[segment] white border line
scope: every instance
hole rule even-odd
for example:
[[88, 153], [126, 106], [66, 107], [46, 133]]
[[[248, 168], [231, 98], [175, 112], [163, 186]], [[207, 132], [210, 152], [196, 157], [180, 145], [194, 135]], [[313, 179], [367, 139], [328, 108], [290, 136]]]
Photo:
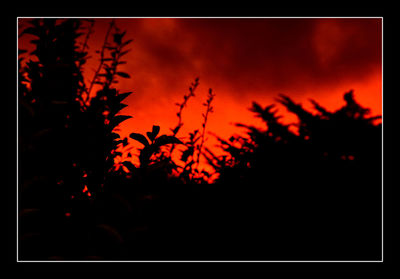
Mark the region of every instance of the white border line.
[[[120, 262], [124, 263], [133, 262], [142, 263], [146, 262], [153, 263], [174, 263], [178, 262], [189, 263], [215, 263], [219, 262], [224, 263], [266, 263], [264, 262], [276, 263], [280, 262], [287, 263], [309, 263], [313, 262], [318, 263], [380, 263], [384, 261], [384, 205], [383, 166], [383, 114], [383, 93], [384, 89], [383, 82], [383, 65], [384, 61], [383, 40], [384, 36], [383, 35], [384, 30], [383, 25], [383, 17], [311, 17], [230, 17], [55, 17], [42, 17], [38, 16], [32, 17], [17, 17], [16, 25], [17, 55], [17, 82], [16, 86], [17, 90], [16, 98], [17, 110], [17, 127], [16, 131], [17, 137], [17, 161], [16, 165], [17, 169], [17, 186], [16, 184], [17, 204], [16, 221], [17, 233], [16, 248], [17, 246], [16, 256], [16, 262], [37, 263], [41, 262], [50, 263], [75, 263], [79, 262], [92, 263], [116, 263]], [[381, 216], [382, 229], [381, 242], [381, 260], [372, 261], [368, 260], [348, 260], [350, 261], [340, 260], [334, 261], [330, 260], [324, 261], [318, 260], [314, 261], [310, 260], [294, 260], [280, 261], [276, 260], [254, 261], [235, 260], [231, 261], [218, 260], [214, 261], [208, 260], [201, 261], [197, 260], [190, 261], [186, 260], [179, 261], [175, 260], [151, 260], [147, 261], [141, 260], [112, 261], [106, 260], [81, 261], [73, 260], [70, 261], [66, 260], [55, 261], [57, 260], [19, 260], [19, 248], [18, 211], [19, 205], [18, 201], [19, 183], [18, 179], [19, 175], [18, 170], [18, 152], [19, 148], [18, 135], [18, 127], [19, 122], [18, 117], [18, 97], [19, 93], [18, 88], [18, 75], [19, 71], [18, 58], [18, 19], [33, 19], [35, 18], [57, 18], [61, 19], [74, 18], [85, 19], [89, 18], [100, 19], [168, 19], [172, 18], [179, 19], [253, 19], [334, 19], [381, 19], [381, 48], [382, 55], [381, 72], [381, 83], [382, 105], [382, 124], [381, 135], [382, 141], [381, 145], [382, 157], [382, 170], [381, 197], [382, 201]]]
[[384, 139], [383, 127], [384, 119], [383, 121], [384, 115], [384, 111], [383, 113], [384, 108], [383, 103], [384, 81], [383, 83], [384, 77], [384, 70], [383, 72], [384, 66], [384, 33], [383, 22], [384, 20], [382, 16], [381, 33], [382, 33], [381, 40], [382, 40], [381, 44], [382, 48], [381, 50], [382, 54], [381, 71], [381, 83], [382, 105], [382, 116], [381, 137], [381, 152], [382, 158], [381, 167], [382, 165], [381, 172], [381, 197], [382, 201], [381, 210], [381, 230], [381, 240], [382, 252], [381, 257], [382, 263], [384, 260], [384, 197], [384, 178], [383, 174], [384, 172], [384, 149], [383, 145]]
[[19, 258], [18, 252], [19, 250], [19, 228], [18, 224], [19, 204], [19, 200], [18, 196], [19, 188], [19, 174], [18, 170], [19, 154], [19, 117], [18, 119], [19, 113], [19, 109], [18, 111], [19, 105], [18, 99], [19, 93], [19, 71], [18, 54], [18, 50], [19, 48], [18, 43], [19, 39], [18, 34], [18, 19], [17, 17], [16, 32], [17, 36], [16, 37], [17, 54], [16, 61], [16, 70], [17, 70], [16, 74], [17, 78], [16, 89], [17, 94], [16, 95], [16, 112], [17, 126], [16, 133], [17, 149], [16, 172], [17, 175], [16, 180], [16, 203], [17, 205], [16, 210], [17, 208], [16, 215], [16, 230], [17, 228], [16, 234], [17, 232], [16, 246], [17, 250], [16, 251], [17, 263]]
[[18, 19], [21, 18], [57, 18], [61, 19], [70, 18], [77, 18], [81, 19], [81, 18], [85, 19], [90, 18], [95, 18], [116, 19], [114, 18], [121, 19], [130, 19], [134, 18], [145, 19], [159, 18], [164, 19], [172, 19], [170, 18], [177, 19], [183, 18], [190, 19], [200, 19], [198, 18], [205, 19], [215, 18], [226, 19], [270, 19], [268, 18], [277, 19], [285, 18], [298, 19], [302, 19], [306, 18], [315, 19], [324, 19], [335, 18], [344, 19], [348, 18], [367, 19], [383, 19], [383, 17], [348, 17], [343, 16], [341, 17], [319, 17], [315, 16], [315, 17], [311, 16], [305, 17], [249, 17], [245, 16], [241, 17], [222, 17], [224, 16], [217, 17], [219, 16], [211, 17], [194, 17], [186, 16], [178, 17], [180, 16], [174, 17], [148, 17], [144, 16], [140, 17], [106, 17], [108, 16], [102, 17], [76, 17], [72, 16], [70, 17], [46, 16], [42, 17], [38, 16], [33, 17], [27, 16], [23, 16], [21, 17], [17, 17]]

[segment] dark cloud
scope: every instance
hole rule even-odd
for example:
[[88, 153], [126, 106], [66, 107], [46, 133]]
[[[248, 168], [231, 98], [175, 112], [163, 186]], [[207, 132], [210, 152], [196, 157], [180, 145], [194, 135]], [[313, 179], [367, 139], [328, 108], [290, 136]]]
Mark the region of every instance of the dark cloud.
[[338, 79], [349, 80], [362, 78], [381, 65], [381, 24], [379, 19], [153, 19], [146, 22], [146, 19], [125, 20], [124, 25], [137, 40], [137, 44], [142, 48], [136, 54], [145, 54], [148, 59], [147, 63], [141, 66], [143, 70], [151, 71], [161, 79], [173, 76], [185, 77], [190, 75], [203, 74], [203, 78], [229, 84], [241, 92], [245, 91], [253, 92], [262, 89], [266, 91], [285, 89], [310, 83], [336, 83]]
[[[318, 100], [334, 91], [351, 89], [354, 85], [368, 82], [372, 75], [377, 80], [381, 67], [381, 19], [214, 19], [169, 19], [116, 19], [117, 25], [122, 29], [126, 29], [129, 37], [134, 38], [126, 69], [133, 76], [132, 80], [124, 81], [123, 86], [137, 92], [130, 100], [137, 114], [150, 107], [161, 109], [178, 101], [186, 91], [189, 84], [195, 77], [200, 76], [201, 86], [214, 89], [219, 99], [247, 107], [252, 100], [270, 101], [279, 93], [300, 97], [306, 94]], [[102, 19], [97, 22], [97, 34], [103, 34], [109, 20]], [[99, 46], [103, 35], [93, 38], [93, 44]], [[147, 113], [151, 117], [159, 117], [155, 110]], [[378, 100], [380, 92], [376, 92]], [[170, 112], [173, 119], [174, 113]]]

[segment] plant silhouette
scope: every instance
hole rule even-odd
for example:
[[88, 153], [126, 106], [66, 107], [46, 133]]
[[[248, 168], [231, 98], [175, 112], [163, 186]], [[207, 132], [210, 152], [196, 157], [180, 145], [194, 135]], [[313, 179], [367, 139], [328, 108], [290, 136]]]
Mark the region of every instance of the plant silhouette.
[[150, 159], [153, 154], [159, 151], [160, 147], [167, 144], [183, 144], [180, 140], [174, 136], [170, 136], [164, 135], [157, 137], [160, 130], [160, 126], [153, 126], [152, 131], [147, 133], [147, 137], [151, 141], [149, 142], [144, 135], [136, 133], [131, 133], [130, 136], [133, 139], [143, 144], [144, 148], [141, 151], [139, 156], [141, 167], [145, 167], [150, 163]]
[[[228, 260], [375, 260], [380, 256], [381, 188], [381, 124], [376, 124], [380, 116], [370, 116], [370, 110], [357, 103], [352, 90], [344, 95], [345, 106], [331, 112], [313, 100], [314, 111], [308, 111], [285, 94], [275, 100], [299, 118], [297, 124], [283, 124], [274, 105], [263, 106], [254, 102], [250, 110], [266, 124], [265, 130], [237, 122], [236, 127], [247, 130], [245, 135], [231, 137], [227, 140], [215, 135], [224, 154], [218, 157], [206, 144], [207, 127], [215, 96], [211, 88], [204, 104], [203, 123], [185, 139], [177, 136], [183, 125], [183, 112], [199, 85], [199, 77], [194, 80], [178, 107], [178, 122], [169, 135], [160, 135], [160, 127], [155, 125], [145, 135], [131, 131], [129, 138], [141, 144], [138, 167], [132, 163], [128, 138], [120, 138], [117, 127], [132, 116], [119, 114], [127, 105], [122, 103], [132, 92], [120, 92], [116, 87], [120, 78], [130, 78], [130, 74], [120, 71], [127, 46], [133, 41], [111, 21], [106, 31], [103, 46], [96, 52], [101, 59], [90, 81], [83, 79], [89, 48], [88, 40], [94, 29], [94, 22], [74, 19], [33, 19], [20, 36], [32, 36], [33, 52], [19, 50], [19, 167], [19, 256], [25, 260]], [[216, 171], [209, 173], [199, 168], [201, 157]]]
[[[218, 172], [219, 178], [216, 184], [223, 186], [229, 185], [229, 195], [233, 195], [232, 200], [239, 200], [247, 208], [244, 223], [252, 223], [253, 231], [262, 238], [276, 240], [275, 244], [267, 246], [275, 258], [287, 258], [289, 254], [304, 259], [314, 259], [319, 257], [337, 259], [346, 254], [348, 259], [369, 258], [380, 254], [381, 190], [381, 124], [373, 124], [379, 116], [368, 117], [369, 110], [364, 108], [354, 100], [353, 91], [344, 94], [345, 105], [332, 113], [311, 99], [317, 113], [313, 114], [285, 95], [276, 100], [298, 117], [297, 131], [290, 130], [290, 125], [281, 124], [274, 105], [263, 107], [255, 102], [250, 109], [265, 122], [267, 129], [263, 130], [250, 125], [236, 124], [247, 130], [248, 137], [239, 136], [224, 140], [219, 138], [222, 147], [230, 156], [217, 157], [208, 150], [208, 160]], [[265, 220], [268, 225], [263, 225], [261, 220]]]
[[[114, 160], [118, 155], [117, 148], [125, 143], [114, 130], [121, 122], [131, 117], [116, 114], [127, 105], [120, 103], [132, 93], [120, 93], [113, 86], [116, 82], [115, 76], [128, 77], [125, 73], [117, 71], [117, 67], [122, 63], [121, 58], [126, 52], [125, 47], [130, 41], [122, 41], [125, 33], [119, 31], [112, 22], [108, 31], [101, 54], [100, 66], [88, 88], [85, 86], [82, 70], [87, 58], [87, 46], [79, 47], [77, 40], [83, 33], [82, 21], [76, 20], [35, 19], [30, 22], [31, 26], [23, 31], [23, 34], [29, 34], [37, 38], [32, 41], [35, 48], [31, 54], [32, 59], [26, 62], [26, 67], [20, 67], [20, 104], [22, 105], [20, 133], [20, 145], [22, 157], [20, 169], [23, 183], [21, 190], [21, 198], [22, 216], [20, 221], [22, 226], [21, 239], [33, 244], [36, 249], [24, 244], [21, 255], [38, 258], [51, 255], [74, 253], [73, 249], [87, 254], [81, 247], [85, 247], [87, 231], [94, 226], [93, 198], [102, 195], [115, 179]], [[30, 219], [33, 211], [44, 225], [34, 227], [34, 233], [27, 227], [25, 235], [26, 218]], [[90, 94], [95, 83], [100, 88], [94, 95]], [[82, 228], [83, 236], [77, 231], [78, 226]], [[113, 34], [113, 41], [109, 41], [109, 34]], [[70, 225], [66, 219], [75, 220]], [[59, 244], [52, 247], [51, 241]]]

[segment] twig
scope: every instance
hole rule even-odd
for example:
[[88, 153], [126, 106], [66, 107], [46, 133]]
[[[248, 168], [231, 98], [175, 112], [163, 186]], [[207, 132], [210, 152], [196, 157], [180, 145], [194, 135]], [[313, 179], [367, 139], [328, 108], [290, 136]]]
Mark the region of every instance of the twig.
[[205, 115], [203, 112], [204, 123], [203, 121], [202, 128], [203, 128], [201, 136], [201, 141], [198, 147], [198, 154], [196, 164], [196, 168], [198, 167], [200, 159], [202, 152], [202, 148], [204, 144], [205, 138], [206, 126], [208, 119], [209, 113], [213, 112], [213, 108], [211, 105], [212, 102], [215, 96], [216, 95], [212, 93], [212, 89], [210, 87], [207, 101], [202, 105], [206, 106], [206, 111]]
[[[84, 41], [82, 48], [81, 53], [84, 53], [86, 49], [87, 47], [88, 49], [88, 41], [90, 36], [93, 32], [93, 29], [95, 22], [96, 21], [92, 20], [90, 25]], [[83, 62], [82, 64], [80, 60], [79, 68], [80, 70], [82, 66], [83, 64]]]
[[[195, 96], [195, 94], [194, 93], [199, 84], [199, 78], [197, 77], [194, 82], [193, 82], [189, 88], [189, 93], [184, 95], [184, 99], [182, 103], [176, 103], [177, 106], [179, 106], [179, 110], [177, 114], [178, 118], [178, 123], [176, 127], [172, 130], [173, 134], [173, 136], [176, 136], [180, 129], [183, 125], [182, 118], [182, 112], [184, 108], [185, 106], [186, 108], [187, 103], [190, 98]], [[171, 155], [175, 147], [175, 144], [173, 144], [169, 152], [171, 157]]]
[[110, 25], [106, 33], [106, 34], [102, 48], [100, 54], [100, 62], [98, 67], [95, 73], [88, 90], [87, 93], [87, 98], [85, 102], [88, 101], [90, 94], [91, 91], [97, 79], [98, 75], [99, 74], [104, 63], [104, 54], [107, 44], [108, 37], [114, 25], [114, 21], [113, 19], [110, 23]]

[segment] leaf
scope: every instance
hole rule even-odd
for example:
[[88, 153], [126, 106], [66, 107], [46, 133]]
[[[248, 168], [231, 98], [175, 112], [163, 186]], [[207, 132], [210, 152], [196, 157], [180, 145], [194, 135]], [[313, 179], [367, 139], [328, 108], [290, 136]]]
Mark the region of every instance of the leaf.
[[121, 102], [131, 94], [133, 93], [131, 92], [125, 92], [127, 93], [122, 93], [118, 94], [118, 101]]
[[148, 138], [152, 141], [154, 141], [154, 140], [158, 134], [160, 130], [160, 127], [155, 125], [153, 125], [152, 132], [147, 132], [147, 134]]
[[110, 114], [113, 115], [117, 114], [120, 111], [124, 108], [128, 106], [128, 105], [120, 103], [110, 108]]
[[114, 33], [114, 38], [113, 38], [115, 43], [120, 44], [121, 44], [121, 42], [123, 34], [116, 33], [115, 35]]
[[117, 72], [116, 74], [124, 78], [130, 78], [130, 75], [124, 72]]
[[127, 50], [120, 53], [120, 57], [121, 57], [126, 54], [130, 52], [132, 50], [130, 49]]
[[122, 141], [122, 143], [124, 147], [128, 145], [128, 140], [126, 136]]
[[160, 130], [160, 126], [154, 125], [153, 124], [152, 132], [155, 138], [157, 136]]
[[120, 135], [116, 133], [111, 133], [111, 137], [112, 139], [116, 139], [120, 138]]
[[152, 142], [154, 139], [154, 137], [152, 133], [150, 132], [146, 132], [147, 136], [150, 140]]
[[149, 143], [145, 136], [141, 134], [135, 133], [131, 133], [130, 135], [130, 139], [131, 138], [137, 141], [138, 141], [144, 145], [147, 146], [149, 146]]
[[172, 144], [183, 144], [179, 139], [174, 136], [171, 136], [163, 135], [155, 139], [155, 141], [154, 145], [158, 147], [163, 146], [161, 145]]
[[125, 46], [132, 42], [134, 40], [130, 39], [126, 41], [121, 44], [121, 46]]
[[132, 116], [120, 115], [116, 115], [118, 116], [114, 116], [110, 121], [109, 125], [112, 129], [114, 128], [124, 121], [130, 118], [132, 118]]
[[176, 135], [182, 126], [183, 125], [177, 125], [174, 129], [170, 129], [174, 135]]

